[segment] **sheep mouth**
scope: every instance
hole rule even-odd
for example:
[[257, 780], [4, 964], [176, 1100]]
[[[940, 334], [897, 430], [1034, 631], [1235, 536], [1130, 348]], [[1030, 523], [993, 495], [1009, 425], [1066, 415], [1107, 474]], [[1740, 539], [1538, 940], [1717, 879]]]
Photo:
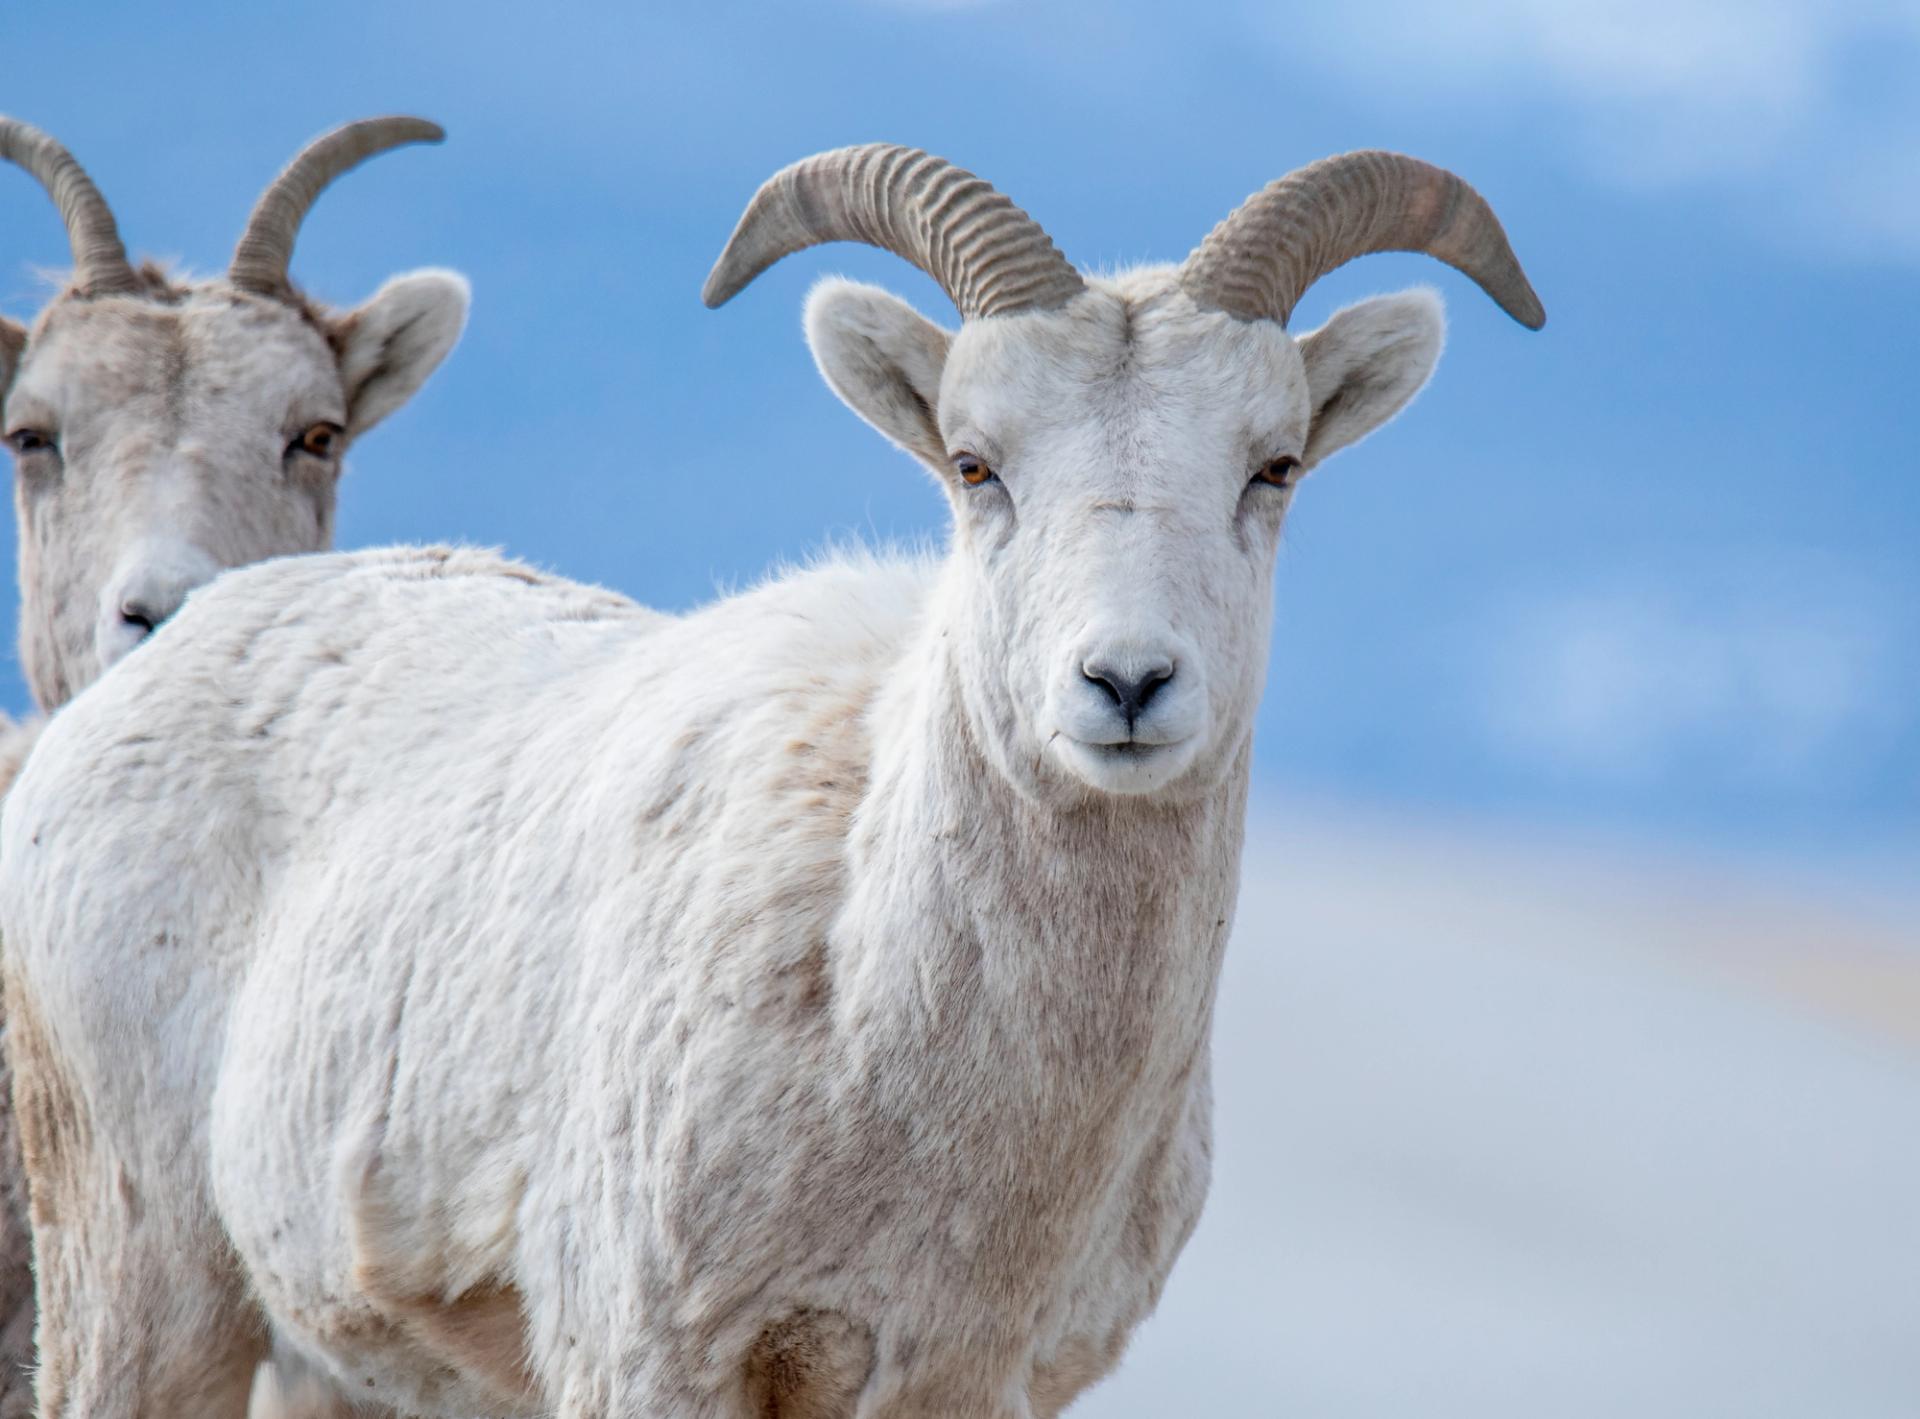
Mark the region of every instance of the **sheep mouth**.
[[1185, 771], [1200, 743], [1196, 735], [1161, 742], [1132, 738], [1104, 743], [1076, 738], [1062, 734], [1054, 741], [1063, 769], [1086, 785], [1099, 792], [1129, 796], [1154, 793], [1176, 781]]
[[1176, 757], [1191, 745], [1191, 737], [1169, 740], [1154, 740], [1135, 738], [1106, 742], [1086, 740], [1064, 735], [1060, 739], [1086, 762], [1119, 769], [1127, 767], [1147, 765]]
[[1080, 739], [1070, 735], [1064, 737], [1080, 748], [1099, 757], [1120, 761], [1147, 759], [1165, 751], [1178, 749], [1189, 741], [1185, 738], [1166, 740], [1144, 739], [1137, 737], [1108, 742]]

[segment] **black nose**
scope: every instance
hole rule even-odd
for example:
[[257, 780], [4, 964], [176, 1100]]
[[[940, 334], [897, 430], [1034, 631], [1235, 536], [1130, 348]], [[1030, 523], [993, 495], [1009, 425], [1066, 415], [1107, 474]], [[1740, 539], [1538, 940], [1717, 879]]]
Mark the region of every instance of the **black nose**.
[[1130, 728], [1137, 717], [1144, 712], [1159, 690], [1174, 677], [1174, 665], [1165, 661], [1148, 667], [1135, 676], [1129, 676], [1115, 668], [1101, 663], [1091, 662], [1083, 666], [1083, 678], [1107, 692], [1124, 715]]
[[138, 629], [143, 636], [151, 633], [161, 621], [165, 619], [166, 613], [155, 609], [149, 602], [134, 597], [123, 601], [120, 609], [123, 622]]

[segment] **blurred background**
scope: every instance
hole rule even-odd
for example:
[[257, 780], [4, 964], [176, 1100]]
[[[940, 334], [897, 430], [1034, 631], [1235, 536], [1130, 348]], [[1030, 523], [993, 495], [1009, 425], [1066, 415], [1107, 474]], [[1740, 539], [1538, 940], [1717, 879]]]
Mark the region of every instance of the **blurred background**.
[[[1296, 503], [1275, 579], [1279, 623], [1261, 725], [1245, 888], [1219, 1018], [1217, 1187], [1206, 1221], [1123, 1368], [1076, 1415], [1800, 1416], [1833, 1419], [1920, 1415], [1920, 415], [1920, 7], [1906, 0], [1482, 0], [1303, 6], [1127, 0], [836, 0], [762, 7], [288, 0], [177, 11], [97, 0], [0, 10], [5, 109], [55, 132], [100, 182], [132, 251], [218, 271], [256, 195], [304, 140], [349, 117], [404, 110], [444, 122], [450, 142], [380, 158], [331, 189], [303, 230], [294, 273], [322, 301], [356, 304], [396, 270], [447, 264], [475, 282], [467, 337], [422, 395], [354, 450], [341, 498], [340, 545], [449, 539], [489, 545], [667, 608], [686, 608], [832, 540], [943, 537], [944, 504], [924, 477], [837, 403], [814, 374], [798, 328], [804, 291], [828, 271], [872, 278], [950, 321], [939, 291], [899, 260], [847, 246], [789, 259], [717, 315], [696, 299], [704, 274], [759, 180], [813, 150], [879, 138], [923, 146], [979, 171], [1029, 210], [1083, 267], [1179, 259], [1247, 193], [1298, 164], [1351, 147], [1395, 147], [1459, 171], [1492, 200], [1550, 313], [1544, 333], [1522, 332], [1453, 271], [1420, 257], [1373, 257], [1322, 280], [1294, 318], [1301, 331], [1361, 295], [1428, 282], [1449, 301], [1451, 342], [1432, 386], [1399, 421], [1316, 473]], [[0, 167], [0, 310], [28, 318], [69, 256], [59, 220], [30, 178]], [[0, 668], [0, 708], [30, 704], [11, 657]]]

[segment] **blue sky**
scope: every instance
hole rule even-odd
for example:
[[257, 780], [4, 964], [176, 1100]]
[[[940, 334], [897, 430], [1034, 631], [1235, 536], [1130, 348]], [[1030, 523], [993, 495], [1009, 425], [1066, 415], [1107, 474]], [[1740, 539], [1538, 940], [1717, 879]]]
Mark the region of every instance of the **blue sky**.
[[[1246, 193], [1297, 164], [1350, 147], [1396, 147], [1458, 170], [1494, 202], [1550, 313], [1544, 333], [1527, 335], [1450, 270], [1415, 257], [1377, 257], [1330, 276], [1302, 304], [1297, 329], [1362, 294], [1430, 282], [1448, 298], [1451, 342], [1434, 383], [1402, 420], [1317, 473], [1298, 501], [1276, 578], [1279, 617], [1257, 767], [1265, 801], [1329, 799], [1791, 856], [1895, 851], [1920, 837], [1920, 476], [1913, 405], [1919, 296], [1920, 9], [1865, 0], [1281, 5], [1265, 3], [708, 4], [676, 15], [607, 4], [329, 3], [197, 8], [155, 28], [146, 6], [7, 7], [0, 47], [11, 59], [4, 107], [67, 141], [110, 196], [132, 249], [217, 270], [256, 194], [301, 142], [339, 121], [381, 111], [415, 111], [447, 125], [447, 145], [383, 157], [329, 191], [305, 228], [294, 272], [322, 300], [357, 302], [393, 271], [434, 263], [469, 273], [476, 299], [468, 336], [423, 395], [354, 450], [341, 500], [340, 545], [451, 539], [490, 544], [666, 607], [687, 607], [835, 537], [940, 535], [944, 504], [920, 473], [832, 399], [811, 368], [797, 319], [809, 283], [835, 270], [880, 281], [949, 321], [939, 292], [899, 260], [847, 246], [786, 261], [720, 314], [698, 304], [703, 276], [756, 183], [787, 161], [841, 143], [886, 139], [923, 146], [976, 169], [1030, 210], [1082, 266], [1178, 259]], [[34, 270], [68, 260], [57, 218], [28, 178], [0, 170], [0, 308], [24, 317], [41, 297]], [[0, 665], [0, 705], [28, 702], [11, 659]]]

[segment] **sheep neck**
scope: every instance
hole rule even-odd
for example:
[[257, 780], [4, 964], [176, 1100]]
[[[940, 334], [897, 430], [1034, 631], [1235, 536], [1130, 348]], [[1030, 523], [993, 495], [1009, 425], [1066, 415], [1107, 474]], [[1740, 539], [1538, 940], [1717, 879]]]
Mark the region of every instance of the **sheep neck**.
[[1045, 1135], [1085, 1164], [1088, 1140], [1184, 1104], [1207, 1043], [1214, 994], [1238, 881], [1251, 744], [1239, 745], [1231, 767], [1203, 797], [1176, 804], [1109, 798], [1061, 808], [1026, 797], [991, 763], [966, 709], [962, 675], [937, 624], [898, 668], [874, 748], [871, 785], [848, 848], [848, 895], [835, 931], [835, 1018], [855, 1069], [925, 1130], [944, 1122], [975, 1147], [982, 1120], [989, 1120], [1029, 1158], [1033, 1138]]

